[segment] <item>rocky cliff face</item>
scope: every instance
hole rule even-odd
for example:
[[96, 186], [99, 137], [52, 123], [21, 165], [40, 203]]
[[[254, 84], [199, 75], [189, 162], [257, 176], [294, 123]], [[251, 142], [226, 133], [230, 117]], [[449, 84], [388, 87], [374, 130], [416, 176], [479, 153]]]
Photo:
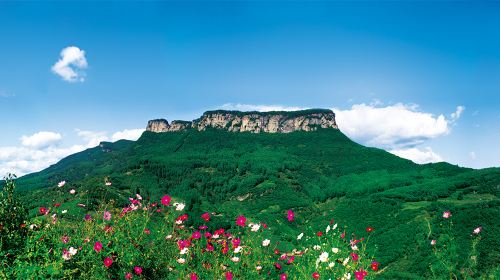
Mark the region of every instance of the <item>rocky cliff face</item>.
[[312, 109], [310, 110], [284, 112], [247, 112], [218, 110], [205, 112], [200, 118], [191, 122], [179, 121], [174, 121], [170, 124], [164, 119], [153, 120], [149, 121], [146, 130], [156, 132], [161, 132], [176, 131], [190, 129], [196, 129], [200, 131], [210, 128], [223, 129], [234, 132], [249, 132], [258, 133], [262, 132], [275, 133], [286, 133], [296, 131], [312, 131], [321, 128], [338, 128], [335, 121], [335, 115], [331, 110], [319, 109]]

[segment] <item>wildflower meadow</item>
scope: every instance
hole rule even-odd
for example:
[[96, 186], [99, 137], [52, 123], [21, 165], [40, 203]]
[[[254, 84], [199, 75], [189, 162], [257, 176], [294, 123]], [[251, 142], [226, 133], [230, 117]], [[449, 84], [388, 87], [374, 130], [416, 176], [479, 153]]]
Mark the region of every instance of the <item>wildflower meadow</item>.
[[[107, 191], [113, 183], [107, 181], [103, 183], [102, 199], [95, 210], [87, 210], [88, 206], [72, 200], [57, 202], [52, 205], [40, 205], [35, 216], [26, 221], [25, 211], [15, 198], [13, 178], [6, 178], [6, 186], [2, 193], [2, 214], [12, 217], [2, 220], [2, 268], [0, 276], [5, 279], [242, 279], [373, 279], [384, 270], [384, 264], [379, 263], [374, 255], [369, 254], [370, 236], [376, 229], [368, 225], [363, 233], [355, 233], [331, 220], [320, 226], [321, 230], [315, 231], [310, 227], [299, 225], [299, 235], [277, 237], [271, 233], [274, 221], [262, 221], [238, 214], [236, 208], [230, 226], [226, 228], [216, 226], [219, 213], [205, 212], [196, 218], [185, 212], [185, 203], [166, 194], [156, 201], [144, 198], [139, 194], [126, 198], [126, 207], [116, 207], [116, 201], [106, 199]], [[429, 244], [433, 249], [436, 261], [430, 268], [436, 278], [464, 279], [474, 275], [474, 256], [472, 251], [470, 266], [466, 268], [455, 267], [453, 261], [453, 237], [443, 232], [437, 239], [430, 240]], [[74, 195], [76, 191], [62, 180], [53, 190]], [[282, 221], [295, 224], [296, 214], [292, 208], [283, 213]], [[472, 230], [474, 249], [480, 241], [481, 227]], [[442, 218], [448, 228], [452, 226], [451, 219], [452, 213], [445, 211]], [[74, 203], [73, 211], [65, 208]]]

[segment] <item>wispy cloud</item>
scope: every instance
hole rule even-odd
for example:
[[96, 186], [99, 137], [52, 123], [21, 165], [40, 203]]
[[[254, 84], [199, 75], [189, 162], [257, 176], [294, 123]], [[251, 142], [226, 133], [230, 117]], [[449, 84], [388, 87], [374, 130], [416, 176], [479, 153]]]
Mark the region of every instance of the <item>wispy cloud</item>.
[[221, 106], [220, 109], [228, 110], [249, 111], [258, 111], [262, 112], [275, 111], [293, 111], [306, 109], [308, 108], [302, 107], [293, 106], [273, 105], [257, 105], [251, 104], [231, 103], [226, 103]]
[[85, 74], [84, 69], [86, 69], [88, 65], [85, 55], [85, 51], [77, 47], [73, 46], [70, 46], [63, 49], [60, 54], [60, 59], [53, 65], [51, 69], [54, 73], [58, 75], [64, 80], [70, 82], [83, 82], [85, 78]]
[[0, 90], [0, 98], [6, 98], [13, 97], [16, 95], [13, 93], [2, 90]]

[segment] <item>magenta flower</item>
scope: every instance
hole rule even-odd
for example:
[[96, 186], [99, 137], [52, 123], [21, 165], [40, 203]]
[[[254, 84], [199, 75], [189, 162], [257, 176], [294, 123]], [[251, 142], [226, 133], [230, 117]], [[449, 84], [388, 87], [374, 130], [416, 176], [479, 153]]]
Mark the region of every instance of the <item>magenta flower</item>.
[[202, 214], [201, 217], [201, 218], [207, 222], [210, 221], [210, 214], [207, 212], [206, 212]]
[[358, 261], [359, 257], [358, 254], [353, 252], [353, 253], [350, 254], [352, 258], [353, 261]]
[[201, 238], [201, 233], [199, 231], [195, 231], [192, 235], [193, 240], [194, 239], [198, 239]]
[[101, 242], [97, 241], [96, 243], [95, 241], [94, 247], [93, 249], [97, 252], [99, 253], [101, 250], [103, 246], [103, 244]]
[[134, 268], [134, 272], [138, 275], [142, 274], [142, 267], [139, 266], [135, 266]]
[[228, 271], [225, 273], [225, 276], [226, 280], [231, 280], [233, 279], [233, 275], [232, 272]]
[[104, 266], [108, 268], [112, 265], [113, 261], [110, 257], [107, 257], [103, 260]]
[[294, 212], [292, 210], [288, 210], [287, 213], [287, 218], [289, 222], [292, 222], [294, 219]]
[[245, 227], [246, 223], [246, 219], [247, 220], [245, 216], [241, 215], [237, 217], [236, 222], [237, 225], [243, 227]]
[[168, 206], [170, 204], [171, 198], [170, 196], [166, 195], [162, 197], [161, 202], [163, 205]]
[[133, 276], [132, 273], [128, 272], [125, 274], [125, 279], [132, 279]]
[[88, 221], [92, 220], [91, 215], [90, 214], [86, 214], [84, 217], [85, 222], [86, 221]]
[[355, 274], [356, 279], [359, 280], [363, 280], [364, 277], [367, 276], [368, 273], [366, 271], [362, 270], [358, 271], [356, 271]]

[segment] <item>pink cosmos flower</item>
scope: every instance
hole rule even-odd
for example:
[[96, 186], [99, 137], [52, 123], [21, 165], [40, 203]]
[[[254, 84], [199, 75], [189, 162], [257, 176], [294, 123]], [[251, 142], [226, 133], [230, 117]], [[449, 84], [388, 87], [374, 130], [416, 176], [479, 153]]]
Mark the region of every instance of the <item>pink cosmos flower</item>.
[[434, 239], [432, 240], [431, 241], [431, 245], [434, 245], [432, 246], [436, 245], [436, 242], [438, 242]]
[[231, 280], [233, 279], [233, 275], [232, 272], [228, 271], [225, 273], [225, 276], [226, 280]]
[[201, 217], [201, 218], [207, 222], [210, 221], [210, 214], [207, 212], [206, 212], [202, 214]]
[[193, 239], [197, 239], [201, 238], [201, 233], [199, 231], [195, 231], [194, 233], [193, 231], [192, 237]]
[[292, 264], [294, 262], [295, 256], [292, 256], [288, 259], [287, 264]]
[[482, 227], [478, 227], [473, 230], [473, 234], [477, 234], [476, 235], [480, 233], [482, 231]]
[[450, 211], [446, 211], [444, 212], [443, 213], [443, 218], [447, 219], [451, 217], [452, 215]]
[[132, 279], [133, 276], [132, 273], [128, 272], [125, 274], [125, 279]]
[[163, 205], [167, 206], [169, 205], [171, 201], [171, 197], [167, 195], [166, 195], [162, 197], [161, 202]]
[[62, 242], [66, 244], [67, 243], [69, 242], [69, 237], [65, 235], [65, 237], [64, 235], [61, 239]]
[[108, 220], [108, 222], [111, 218], [111, 213], [108, 211], [104, 211], [103, 215], [103, 219], [106, 220]]
[[287, 280], [287, 275], [284, 273], [280, 275], [280, 280]]
[[105, 267], [109, 268], [112, 264], [113, 262], [113, 261], [110, 257], [106, 257], [103, 262]]
[[135, 266], [134, 269], [135, 274], [139, 275], [142, 274], [142, 267], [139, 266]]
[[99, 253], [101, 250], [103, 246], [103, 244], [101, 242], [97, 241], [96, 243], [95, 241], [94, 247], [93, 249], [97, 252]]
[[281, 264], [277, 263], [274, 264], [274, 265], [276, 269], [281, 270], [282, 268]]
[[190, 280], [198, 280], [198, 278], [197, 274], [193, 272], [193, 273], [190, 274]]
[[288, 210], [287, 213], [287, 218], [289, 222], [292, 222], [294, 219], [294, 212], [292, 210]]
[[237, 225], [243, 227], [245, 227], [246, 223], [246, 219], [247, 220], [245, 216], [241, 215], [237, 217], [236, 222]]
[[144, 233], [149, 234], [147, 235], [151, 234], [151, 233], [150, 229], [146, 228], [144, 229]]

